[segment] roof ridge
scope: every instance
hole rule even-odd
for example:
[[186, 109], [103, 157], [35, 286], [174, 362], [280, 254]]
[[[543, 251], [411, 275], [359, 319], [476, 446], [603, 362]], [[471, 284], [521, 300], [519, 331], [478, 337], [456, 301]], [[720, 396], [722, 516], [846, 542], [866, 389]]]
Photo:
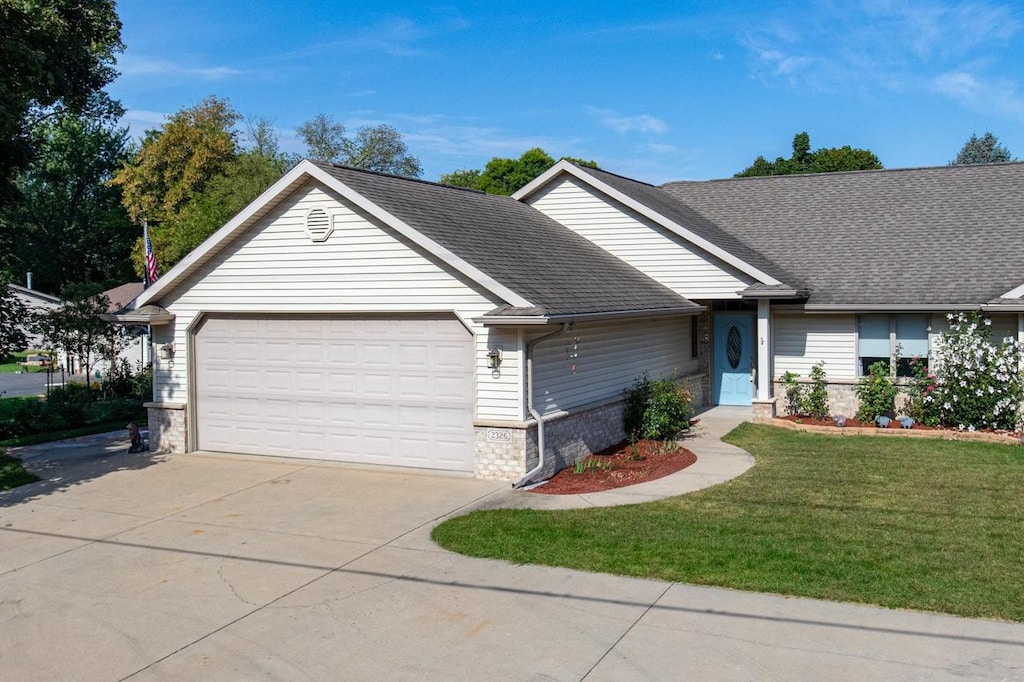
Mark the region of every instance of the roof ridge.
[[445, 184], [438, 182], [426, 180], [416, 177], [406, 176], [374, 170], [360, 168], [338, 163], [305, 159], [309, 162], [322, 167], [334, 168], [356, 172], [364, 174], [419, 183], [442, 188], [464, 191], [477, 194], [486, 194], [486, 192], [477, 189]]
[[812, 173], [802, 173], [756, 176], [746, 176], [700, 180], [674, 180], [663, 183], [656, 187], [663, 188], [670, 185], [684, 184], [715, 183], [751, 181], [766, 181], [771, 178], [780, 181], [786, 178], [798, 178], [819, 177], [823, 176], [834, 177], [840, 176], [914, 172], [945, 169], [958, 171], [977, 170], [984, 168], [1016, 166], [1024, 166], [1024, 160], [1013, 160], [1013, 161], [970, 164], [952, 164], [924, 166], [837, 171], [827, 171]]
[[639, 184], [651, 187], [658, 188], [658, 186], [641, 180], [616, 173], [610, 171], [599, 167], [595, 168], [590, 166], [585, 166], [570, 160], [564, 159], [570, 164], [585, 171], [598, 171], [601, 173]]

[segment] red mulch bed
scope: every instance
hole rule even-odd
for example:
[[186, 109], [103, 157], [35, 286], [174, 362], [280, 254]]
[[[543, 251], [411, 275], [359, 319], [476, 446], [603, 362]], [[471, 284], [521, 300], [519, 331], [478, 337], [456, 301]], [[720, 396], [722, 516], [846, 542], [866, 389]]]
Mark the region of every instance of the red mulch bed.
[[[790, 415], [781, 415], [776, 418], [787, 421], [818, 426], [825, 426], [838, 428], [834, 420], [830, 417], [823, 419], [804, 416]], [[874, 422], [864, 422], [848, 417], [846, 421], [845, 427], [855, 427], [878, 428]], [[912, 426], [910, 430], [941, 430], [936, 427], [926, 425], [915, 422]], [[901, 424], [894, 418], [888, 428], [891, 429], [902, 429]]]
[[662, 453], [664, 444], [659, 441], [642, 440], [636, 443], [635, 452], [631, 450], [629, 442], [625, 441], [588, 457], [603, 463], [611, 463], [611, 469], [590, 468], [586, 472], [577, 474], [572, 466], [562, 470], [544, 484], [528, 492], [544, 494], [582, 494], [623, 487], [663, 477], [690, 466], [697, 461], [696, 455], [683, 447]]

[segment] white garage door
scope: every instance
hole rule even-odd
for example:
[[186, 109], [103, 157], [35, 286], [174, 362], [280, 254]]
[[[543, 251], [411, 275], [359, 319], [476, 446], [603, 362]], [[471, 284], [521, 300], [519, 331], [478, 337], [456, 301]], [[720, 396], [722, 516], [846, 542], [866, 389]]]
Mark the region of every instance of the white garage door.
[[197, 441], [201, 450], [300, 457], [388, 465], [472, 471], [473, 443], [472, 423], [474, 390], [472, 335], [453, 317], [263, 317], [238, 315], [207, 317], [195, 337]]

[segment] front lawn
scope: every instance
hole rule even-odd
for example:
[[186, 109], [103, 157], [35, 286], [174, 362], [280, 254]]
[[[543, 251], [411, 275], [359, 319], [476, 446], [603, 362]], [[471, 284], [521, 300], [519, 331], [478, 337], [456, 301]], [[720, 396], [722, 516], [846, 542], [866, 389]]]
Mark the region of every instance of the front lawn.
[[25, 470], [20, 459], [8, 456], [0, 449], [0, 491], [6, 490], [40, 480], [39, 477]]
[[445, 522], [434, 529], [433, 539], [447, 549], [475, 556], [690, 583], [995, 618], [1024, 620], [1024, 447], [923, 439], [824, 436], [744, 423], [724, 439], [754, 454], [757, 466], [735, 480], [703, 491], [644, 505], [551, 512], [528, 510], [494, 510], [474, 513]]

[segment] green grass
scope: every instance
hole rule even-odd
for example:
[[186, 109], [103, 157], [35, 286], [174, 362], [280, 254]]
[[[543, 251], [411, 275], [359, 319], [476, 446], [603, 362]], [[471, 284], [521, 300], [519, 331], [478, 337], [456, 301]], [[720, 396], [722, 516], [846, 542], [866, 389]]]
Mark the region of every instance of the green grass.
[[[36, 444], [116, 431], [122, 431], [127, 438], [126, 420], [118, 420], [70, 428], [48, 431], [44, 433], [29, 434], [0, 441], [0, 447], [11, 447]], [[139, 420], [139, 423], [145, 424], [145, 420]]]
[[529, 510], [490, 510], [452, 519], [435, 528], [432, 538], [446, 548], [469, 555], [688, 583], [944, 612], [966, 616], [1024, 620], [1024, 449], [1015, 446], [908, 438], [830, 437], [744, 423], [724, 439], [752, 453], [758, 464], [740, 478], [704, 491], [644, 505], [552, 512]]
[[28, 355], [46, 354], [41, 351], [33, 350], [16, 352], [3, 359], [6, 362], [0, 362], [0, 373], [15, 373], [25, 371], [32, 373], [39, 372], [46, 373], [46, 368], [37, 366], [23, 367], [21, 364]]
[[38, 477], [24, 469], [20, 460], [16, 458], [8, 456], [0, 451], [0, 491], [6, 490], [33, 482], [38, 481]]

